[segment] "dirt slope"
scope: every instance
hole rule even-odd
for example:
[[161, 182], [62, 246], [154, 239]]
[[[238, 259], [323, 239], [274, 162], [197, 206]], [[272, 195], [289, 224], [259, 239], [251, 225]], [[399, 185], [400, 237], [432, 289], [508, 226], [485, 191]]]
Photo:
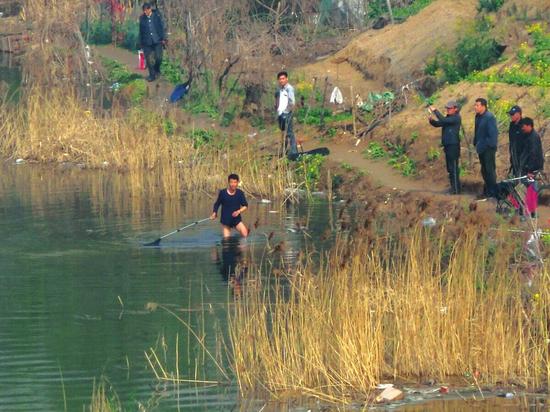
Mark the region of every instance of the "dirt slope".
[[477, 0], [437, 0], [416, 15], [411, 17], [401, 24], [387, 26], [380, 30], [371, 30], [358, 36], [343, 49], [334, 55], [314, 64], [306, 66], [300, 70], [309, 76], [328, 77], [331, 83], [337, 85], [347, 94], [351, 85], [360, 93], [365, 94], [369, 91], [376, 90], [391, 86], [398, 87], [421, 76], [425, 60], [432, 55], [437, 46], [450, 44], [456, 39], [457, 28], [466, 21], [472, 20], [476, 14]]

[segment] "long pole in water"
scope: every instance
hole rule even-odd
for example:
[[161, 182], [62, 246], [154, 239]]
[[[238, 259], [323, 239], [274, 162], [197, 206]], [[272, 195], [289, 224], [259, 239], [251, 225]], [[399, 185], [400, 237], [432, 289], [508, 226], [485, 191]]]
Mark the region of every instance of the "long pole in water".
[[172, 235], [180, 232], [186, 229], [196, 225], [204, 222], [210, 220], [210, 218], [205, 218], [191, 223], [182, 227], [162, 236], [156, 240], [152, 242], [142, 245], [148, 247], [153, 246], [158, 246], [162, 240]]

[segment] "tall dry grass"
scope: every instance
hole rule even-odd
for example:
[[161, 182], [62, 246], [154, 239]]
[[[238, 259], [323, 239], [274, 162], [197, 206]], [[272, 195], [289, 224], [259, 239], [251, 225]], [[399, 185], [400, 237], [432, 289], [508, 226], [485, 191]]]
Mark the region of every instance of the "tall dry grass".
[[548, 318], [550, 307], [550, 293], [548, 268], [541, 269], [539, 281], [530, 289], [523, 284], [519, 268], [509, 265], [516, 243], [504, 234], [490, 240], [473, 230], [466, 230], [453, 245], [420, 230], [408, 238], [395, 242], [358, 238], [352, 241], [340, 240], [319, 266], [309, 260], [285, 278], [277, 278], [269, 290], [245, 293], [230, 315], [230, 330], [235, 372], [242, 393], [297, 391], [326, 400], [338, 402], [368, 398], [374, 385], [386, 379], [412, 379], [474, 376], [475, 383], [513, 382], [535, 388], [547, 386], [549, 377], [549, 343]]
[[190, 191], [212, 191], [224, 184], [227, 174], [235, 172], [241, 175], [244, 189], [252, 194], [269, 197], [283, 195], [284, 189], [292, 186], [294, 177], [283, 159], [264, 157], [254, 145], [247, 142], [222, 148], [206, 145], [194, 147], [192, 139], [183, 134], [172, 136], [167, 135], [162, 125], [163, 119], [160, 114], [139, 109], [133, 109], [124, 114], [92, 112], [77, 96], [66, 89], [55, 88], [51, 90], [36, 88], [29, 91], [17, 107], [3, 105], [0, 115], [0, 132], [4, 138], [0, 141], [0, 154], [6, 157], [27, 159], [42, 163], [67, 162], [84, 165], [89, 168], [112, 168], [130, 173], [133, 187], [144, 187], [147, 181], [150, 187], [150, 176], [156, 176], [158, 180], [154, 184], [165, 196], [174, 197]]

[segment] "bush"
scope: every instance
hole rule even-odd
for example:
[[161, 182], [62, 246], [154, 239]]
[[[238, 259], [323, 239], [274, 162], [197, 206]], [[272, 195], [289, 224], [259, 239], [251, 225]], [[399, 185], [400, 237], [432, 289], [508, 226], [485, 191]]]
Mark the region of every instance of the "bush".
[[112, 31], [111, 22], [106, 19], [100, 19], [96, 20], [92, 20], [87, 28], [85, 23], [81, 26], [81, 30], [86, 41], [91, 44], [102, 45], [106, 44], [110, 44], [112, 40]]
[[364, 156], [371, 159], [379, 159], [387, 156], [387, 152], [385, 150], [380, 144], [380, 143], [373, 141], [374, 142], [370, 142], [367, 148], [363, 153]]
[[479, 0], [478, 11], [494, 12], [499, 10], [503, 5], [505, 0]]
[[436, 56], [427, 63], [425, 70], [426, 74], [436, 75], [444, 82], [455, 83], [465, 78], [470, 74], [474, 72], [484, 70], [492, 65], [496, 63], [502, 52], [496, 40], [492, 37], [490, 33], [492, 26], [487, 18], [482, 18], [477, 20], [473, 26], [462, 36], [453, 50], [439, 49]]
[[162, 62], [161, 68], [161, 72], [164, 78], [174, 85], [181, 84], [184, 78], [185, 72], [175, 60], [168, 58], [164, 58]]
[[121, 45], [125, 48], [131, 51], [136, 51], [139, 47], [139, 23], [134, 20], [126, 20], [120, 28], [120, 30], [123, 34], [124, 39]]

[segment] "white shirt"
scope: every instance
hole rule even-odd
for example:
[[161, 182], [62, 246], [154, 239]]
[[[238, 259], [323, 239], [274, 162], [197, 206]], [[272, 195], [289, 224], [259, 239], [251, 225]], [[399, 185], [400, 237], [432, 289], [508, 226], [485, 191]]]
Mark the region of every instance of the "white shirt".
[[287, 83], [284, 87], [279, 90], [279, 102], [277, 111], [279, 116], [283, 114], [287, 114], [290, 113], [295, 104], [295, 98], [294, 89], [291, 85]]

